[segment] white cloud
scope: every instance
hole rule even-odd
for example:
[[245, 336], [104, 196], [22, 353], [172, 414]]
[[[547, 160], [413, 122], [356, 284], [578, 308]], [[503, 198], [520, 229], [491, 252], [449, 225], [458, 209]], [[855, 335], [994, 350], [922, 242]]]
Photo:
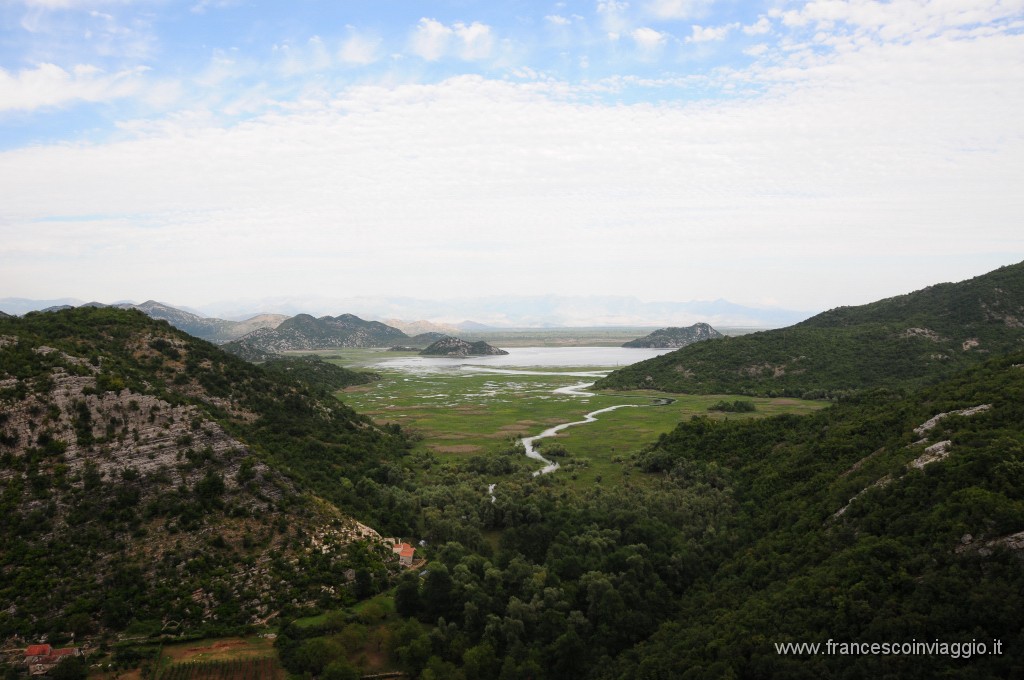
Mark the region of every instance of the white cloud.
[[631, 36], [637, 45], [642, 51], [651, 52], [659, 49], [666, 43], [667, 35], [654, 29], [647, 27], [641, 27], [632, 31]]
[[572, 23], [569, 18], [559, 15], [545, 15], [545, 20], [551, 24], [557, 26], [566, 26]]
[[411, 44], [411, 51], [425, 60], [436, 61], [448, 56], [452, 49], [456, 50], [456, 55], [463, 60], [470, 61], [485, 59], [491, 56], [494, 45], [494, 36], [491, 26], [477, 22], [466, 24], [458, 21], [450, 27], [434, 19], [422, 18], [414, 32]]
[[477, 22], [467, 25], [460, 23], [456, 23], [453, 28], [456, 35], [462, 42], [460, 50], [460, 57], [465, 60], [478, 60], [490, 57], [493, 47], [494, 37], [490, 26]]
[[[865, 264], [886, 252], [900, 270], [927, 259], [954, 262], [993, 253], [1024, 253], [1019, 221], [1024, 173], [1024, 35], [1006, 3], [916, 3], [894, 0], [890, 3], [811, 3], [794, 13], [774, 12], [750, 25], [694, 26], [690, 41], [780, 33], [745, 49], [756, 61], [750, 68], [602, 77], [603, 54], [591, 45], [564, 58], [597, 73], [581, 85], [554, 80], [544, 68], [509, 65], [522, 83], [456, 76], [439, 83], [347, 87], [315, 71], [299, 97], [279, 97], [264, 65], [230, 50], [219, 51], [195, 83], [223, 94], [216, 107], [123, 127], [114, 143], [41, 146], [0, 153], [0, 284], [10, 291], [21, 281], [53, 281], [73, 292], [81, 281], [106, 281], [108, 299], [133, 295], [138, 280], [178, 287], [177, 300], [323, 288], [391, 287], [387, 292], [444, 295], [471, 280], [486, 292], [618, 292], [671, 291], [677, 297], [770, 295], [791, 307], [834, 306], [892, 294], [881, 274], [864, 279]], [[0, 108], [24, 110], [125, 96], [177, 98], [174, 82], [155, 87], [139, 72], [45, 64], [0, 74]], [[408, 48], [427, 60], [492, 59], [506, 48], [489, 25], [421, 19]], [[378, 54], [377, 44], [350, 47], [343, 36], [280, 46], [279, 58], [301, 73], [338, 60], [359, 63]], [[624, 43], [656, 49], [674, 39], [657, 23], [636, 24], [623, 3], [605, 3], [591, 36], [616, 25]], [[750, 96], [680, 102], [623, 104], [652, 91], [658, 96], [731, 88]], [[220, 115], [245, 112], [245, 122], [224, 127]], [[227, 85], [240, 74], [252, 77], [243, 92]], [[945, 269], [921, 283], [959, 276]], [[997, 17], [978, 27], [970, 17]], [[96, 272], [119, 272], [119, 278], [97, 278]], [[820, 273], [808, 287], [807, 266]], [[699, 265], [679, 268], [680, 256]]]
[[771, 30], [772, 25], [770, 20], [766, 16], [761, 16], [756, 23], [742, 27], [743, 32], [748, 35], [763, 35], [769, 33]]
[[323, 39], [318, 36], [312, 36], [305, 44], [296, 46], [286, 43], [274, 46], [274, 51], [280, 58], [280, 69], [283, 74], [289, 77], [307, 73], [323, 71], [331, 68], [333, 61], [330, 53]]
[[[110, 299], [133, 294], [125, 280], [178, 287], [177, 300], [300, 292], [327, 287], [440, 297], [472, 280], [480, 291], [542, 293], [672, 291], [683, 299], [709, 295], [742, 298], [758, 278], [773, 285], [757, 289], [793, 307], [829, 306], [892, 294], [877, 276], [865, 281], [863, 264], [882, 251], [905, 267], [924, 255], [949, 258], [1022, 251], [1019, 188], [1024, 182], [1024, 92], [1017, 85], [1024, 56], [1024, 37], [1007, 35], [977, 40], [936, 40], [921, 44], [874, 45], [833, 58], [775, 65], [739, 75], [771, 88], [770, 96], [681, 105], [583, 103], [565, 83], [512, 83], [465, 76], [435, 84], [353, 88], [222, 128], [210, 117], [181, 118], [135, 129], [133, 138], [108, 144], [39, 147], [1, 153], [0, 276], [55, 280], [69, 288], [103, 270], [120, 272], [108, 285]], [[778, 263], [817, 262], [823, 275], [808, 287], [805, 274], [785, 275]], [[636, 273], [634, 289], [625, 276], [611, 284], [603, 271]], [[88, 259], [55, 262], [61, 253], [92, 253]], [[750, 277], [714, 276], [741, 266]], [[680, 253], [700, 266], [679, 268]], [[253, 277], [252, 271], [275, 271], [277, 278]], [[567, 251], [579, 256], [580, 267], [564, 259]]]
[[686, 42], [700, 43], [698, 42], [720, 41], [724, 40], [731, 31], [739, 27], [739, 24], [730, 24], [726, 25], [713, 27], [703, 27], [695, 24], [691, 28], [692, 32], [690, 36], [686, 38]]
[[221, 9], [240, 5], [243, 0], [200, 0], [190, 8], [191, 13], [204, 14], [209, 8]]
[[338, 53], [339, 59], [345, 63], [359, 65], [368, 65], [378, 60], [378, 52], [382, 39], [353, 32], [343, 43]]
[[[98, 2], [94, 2], [90, 0], [21, 0], [22, 4], [31, 7], [35, 7], [47, 9], [64, 9], [93, 7], [98, 4], [103, 4], [102, 0]], [[126, 1], [127, 0], [106, 0], [107, 4]]]
[[652, 15], [661, 19], [688, 19], [704, 15], [715, 0], [654, 0], [647, 4], [646, 8]]
[[615, 0], [608, 0], [597, 2], [597, 13], [601, 20], [601, 26], [610, 40], [614, 41], [618, 39], [620, 35], [628, 32], [632, 26], [626, 14], [630, 4], [623, 2], [618, 2]]
[[449, 43], [454, 35], [453, 29], [434, 19], [421, 18], [413, 34], [411, 48], [413, 53], [428, 61], [435, 61], [441, 59], [447, 51]]
[[992, 23], [1019, 17], [1024, 10], [1024, 4], [1019, 0], [946, 0], [939, 2], [919, 2], [915, 0], [892, 0], [886, 3], [860, 0], [812, 0], [799, 9], [785, 11], [775, 10], [768, 14], [780, 17], [785, 25], [792, 27], [814, 26], [828, 31], [838, 24], [843, 24], [862, 31], [876, 32], [888, 41], [911, 35], [922, 36], [934, 35], [950, 28]]
[[129, 96], [139, 92], [142, 85], [141, 76], [147, 69], [140, 67], [109, 74], [94, 66], [81, 64], [68, 71], [53, 63], [43, 63], [34, 68], [22, 70], [15, 74], [0, 68], [0, 110], [32, 110], [44, 107], [65, 105], [77, 101], [102, 102]]

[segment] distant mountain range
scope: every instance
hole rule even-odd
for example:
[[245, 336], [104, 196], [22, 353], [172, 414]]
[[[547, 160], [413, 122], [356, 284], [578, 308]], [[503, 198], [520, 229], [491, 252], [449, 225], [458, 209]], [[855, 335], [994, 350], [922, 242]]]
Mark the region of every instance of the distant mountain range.
[[[203, 305], [205, 314], [227, 319], [243, 319], [262, 313], [293, 315], [304, 313], [320, 316], [344, 310], [364, 318], [380, 320], [411, 334], [431, 330], [449, 333], [500, 328], [517, 328], [621, 326], [643, 326], [650, 327], [683, 326], [702, 321], [717, 327], [742, 327], [775, 328], [791, 325], [811, 316], [816, 312], [769, 307], [746, 306], [720, 299], [711, 301], [664, 301], [646, 302], [632, 296], [566, 296], [560, 295], [526, 296], [509, 295], [445, 300], [430, 300], [394, 296], [334, 298], [309, 296], [228, 301]], [[404, 329], [395, 319], [424, 319], [447, 328]], [[0, 309], [8, 310], [0, 299]]]
[[772, 395], [818, 397], [871, 388], [922, 384], [976, 364], [993, 355], [1024, 349], [1024, 263], [1018, 263], [960, 283], [942, 283], [911, 293], [865, 305], [832, 309], [791, 327], [703, 342], [614, 371], [595, 385], [599, 388], [651, 388], [675, 392]]
[[[445, 335], [478, 334], [509, 328], [553, 328], [569, 326], [636, 325], [668, 324], [677, 328], [681, 321], [697, 318], [712, 323], [753, 327], [774, 327], [805, 318], [806, 314], [789, 310], [750, 308], [720, 300], [712, 302], [643, 302], [631, 297], [567, 296], [550, 295], [479, 298], [448, 302], [436, 302], [404, 298], [355, 298], [332, 303], [350, 312], [339, 316], [314, 316], [308, 312], [327, 303], [322, 299], [311, 299], [308, 307], [292, 314], [292, 303], [274, 299], [261, 302], [276, 313], [234, 314], [245, 306], [241, 302], [234, 310], [219, 304], [221, 317], [205, 315], [196, 311], [151, 300], [142, 303], [116, 302], [110, 305], [71, 298], [36, 300], [21, 298], [0, 298], [0, 314], [23, 315], [32, 311], [53, 311], [74, 307], [99, 307], [136, 308], [156, 319], [163, 320], [193, 336], [219, 344], [236, 342], [226, 349], [248, 359], [260, 361], [279, 351], [400, 345], [423, 348]], [[471, 316], [479, 320], [440, 324], [425, 318], [465, 318]], [[403, 321], [395, 316], [399, 313], [419, 321]]]
[[432, 333], [436, 334], [438, 339], [445, 335], [455, 335], [462, 329], [456, 325], [435, 323], [423, 320], [409, 322], [394, 318], [382, 319], [382, 323], [398, 329], [410, 336], [414, 336]]

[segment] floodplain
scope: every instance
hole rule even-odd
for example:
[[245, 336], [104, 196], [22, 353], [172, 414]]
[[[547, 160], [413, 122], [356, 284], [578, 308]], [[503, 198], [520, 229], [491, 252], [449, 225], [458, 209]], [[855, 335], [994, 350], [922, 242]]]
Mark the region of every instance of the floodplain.
[[[773, 415], [807, 413], [823, 407], [825, 402], [783, 398], [758, 398], [729, 395], [689, 395], [640, 390], [594, 393], [587, 386], [633, 357], [638, 361], [668, 350], [625, 350], [621, 348], [563, 347], [553, 348], [517, 348], [497, 363], [493, 357], [455, 359], [419, 358], [415, 353], [361, 349], [322, 352], [322, 358], [346, 367], [372, 371], [380, 375], [379, 381], [341, 391], [337, 397], [380, 424], [397, 423], [416, 439], [416, 450], [436, 457], [440, 463], [453, 463], [513, 445], [518, 438], [534, 436], [555, 425], [583, 420], [586, 414], [615, 406], [630, 406], [599, 414], [597, 421], [570, 427], [539, 443], [539, 451], [557, 444], [572, 463], [563, 473], [575, 485], [613, 483], [631, 474], [626, 458], [693, 415], [715, 418], [755, 418]], [[708, 409], [717, 402], [739, 399], [753, 402], [757, 410], [747, 413], [725, 413]], [[533, 460], [538, 471], [544, 464]]]

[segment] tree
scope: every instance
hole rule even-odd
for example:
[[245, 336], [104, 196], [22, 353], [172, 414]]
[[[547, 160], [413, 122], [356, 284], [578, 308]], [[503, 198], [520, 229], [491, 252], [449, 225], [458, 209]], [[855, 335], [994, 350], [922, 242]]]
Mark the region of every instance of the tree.
[[50, 674], [53, 680], [86, 680], [88, 669], [88, 665], [84, 656], [68, 658], [59, 663], [56, 667]]
[[341, 659], [330, 662], [325, 668], [321, 676], [321, 680], [359, 680], [362, 675], [360, 671], [346, 660]]
[[440, 617], [449, 617], [452, 606], [452, 590], [453, 582], [447, 568], [442, 564], [437, 564], [432, 566], [423, 584], [422, 601], [426, 616], [431, 620], [435, 620]]
[[419, 588], [419, 578], [414, 572], [406, 572], [402, 576], [396, 589], [395, 600], [395, 608], [397, 613], [404, 617], [412, 617], [418, 615], [422, 609], [422, 605]]

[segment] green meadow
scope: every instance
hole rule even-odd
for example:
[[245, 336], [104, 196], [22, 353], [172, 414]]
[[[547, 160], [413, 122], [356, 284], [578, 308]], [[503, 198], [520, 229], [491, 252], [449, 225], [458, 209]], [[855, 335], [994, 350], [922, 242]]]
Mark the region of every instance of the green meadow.
[[[645, 391], [603, 392], [589, 396], [560, 393], [555, 390], [594, 381], [605, 369], [591, 366], [550, 368], [522, 367], [521, 372], [496, 372], [467, 368], [448, 370], [426, 367], [421, 371], [383, 369], [373, 364], [382, 359], [409, 355], [375, 350], [340, 350], [321, 355], [324, 359], [349, 368], [368, 368], [381, 375], [380, 381], [339, 392], [338, 397], [358, 411], [372, 417], [378, 423], [398, 423], [415, 438], [418, 451], [429, 452], [441, 462], [455, 462], [505, 447], [516, 438], [533, 436], [554, 425], [578, 421], [594, 411], [627, 403], [630, 407], [599, 414], [596, 421], [571, 427], [537, 443], [541, 453], [557, 443], [569, 454], [558, 459], [564, 469], [558, 472], [576, 485], [615, 482], [630, 474], [622, 460], [662, 434], [671, 431], [679, 422], [698, 415], [714, 418], [755, 418], [784, 413], [805, 413], [824, 407], [824, 402], [784, 399], [738, 397], [731, 395], [687, 395]], [[756, 409], [753, 413], [724, 413], [708, 410], [715, 402], [740, 398], [754, 402]], [[666, 406], [657, 403], [667, 398], [675, 400]]]

